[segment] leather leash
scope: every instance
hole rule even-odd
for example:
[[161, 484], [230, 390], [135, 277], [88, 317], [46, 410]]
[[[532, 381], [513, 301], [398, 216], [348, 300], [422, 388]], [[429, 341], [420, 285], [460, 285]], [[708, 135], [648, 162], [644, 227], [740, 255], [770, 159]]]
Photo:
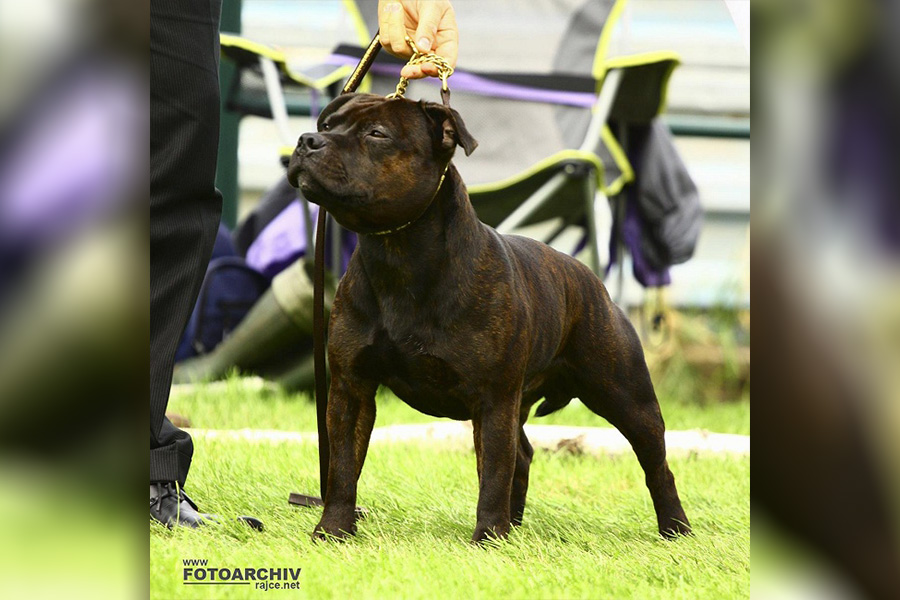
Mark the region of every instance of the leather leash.
[[[324, 258], [325, 236], [327, 214], [324, 208], [320, 206], [317, 221], [315, 247], [314, 282], [313, 315], [314, 359], [316, 391], [317, 424], [320, 474], [320, 491], [322, 500], [326, 495], [329, 465], [329, 445], [326, 421], [328, 397], [328, 387], [326, 381], [326, 348], [324, 308]], [[354, 92], [371, 66], [381, 48], [380, 41], [380, 32], [376, 32], [359, 63], [351, 74], [341, 91], [341, 95]]]
[[[328, 387], [326, 383], [326, 346], [324, 308], [324, 254], [327, 214], [324, 208], [320, 206], [317, 219], [314, 260], [313, 333], [315, 385], [321, 497], [290, 493], [289, 503], [297, 505], [311, 507], [324, 505], [327, 488], [330, 454], [327, 426]], [[442, 82], [441, 96], [444, 105], [449, 106], [450, 94], [446, 79], [453, 73], [453, 69], [445, 59], [433, 53], [421, 53], [407, 35], [406, 40], [414, 53], [407, 64], [412, 65], [430, 62], [436, 65]], [[371, 66], [381, 48], [380, 41], [380, 33], [376, 32], [359, 63], [351, 74], [341, 91], [341, 95], [354, 92]], [[401, 77], [395, 92], [387, 96], [391, 98], [403, 97], [408, 84], [408, 79]], [[357, 507], [357, 512], [365, 513], [365, 509]]]

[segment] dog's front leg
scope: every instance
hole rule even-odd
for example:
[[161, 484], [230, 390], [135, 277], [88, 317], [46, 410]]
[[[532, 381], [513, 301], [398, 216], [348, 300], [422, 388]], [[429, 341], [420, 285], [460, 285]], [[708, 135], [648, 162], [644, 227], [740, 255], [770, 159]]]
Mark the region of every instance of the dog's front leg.
[[327, 415], [327, 424], [330, 454], [328, 479], [323, 516], [314, 531], [314, 537], [323, 539], [330, 535], [342, 539], [356, 533], [356, 512], [357, 482], [363, 466], [376, 414], [374, 397], [378, 385], [373, 382], [348, 381], [335, 373], [331, 386]]
[[510, 501], [515, 468], [518, 443], [518, 403], [511, 398], [506, 398], [491, 402], [473, 419], [475, 431], [479, 434], [480, 440], [476, 440], [476, 448], [480, 448], [479, 497], [477, 507], [477, 524], [471, 542], [478, 543], [489, 537], [504, 538], [508, 535], [510, 528]]

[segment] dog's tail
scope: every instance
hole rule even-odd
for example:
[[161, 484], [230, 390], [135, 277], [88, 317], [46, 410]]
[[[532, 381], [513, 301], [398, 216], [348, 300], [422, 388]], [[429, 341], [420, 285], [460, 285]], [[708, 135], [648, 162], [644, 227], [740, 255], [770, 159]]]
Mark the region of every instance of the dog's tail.
[[568, 405], [571, 401], [572, 398], [562, 395], [561, 396], [547, 397], [537, 408], [535, 412], [535, 417], [542, 417], [548, 415], [561, 409]]

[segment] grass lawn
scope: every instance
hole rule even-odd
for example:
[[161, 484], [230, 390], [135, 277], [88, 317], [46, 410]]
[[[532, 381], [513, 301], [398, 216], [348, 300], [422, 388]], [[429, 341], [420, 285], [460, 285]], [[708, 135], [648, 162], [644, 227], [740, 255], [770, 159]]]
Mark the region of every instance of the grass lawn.
[[[287, 505], [288, 492], [312, 493], [318, 489], [316, 446], [310, 443], [195, 439], [196, 453], [187, 488], [204, 510], [227, 516], [251, 514], [264, 519], [267, 531], [258, 534], [233, 521], [198, 531], [172, 531], [150, 524], [150, 585], [152, 598], [641, 598], [737, 598], [749, 596], [750, 458], [704, 455], [674, 458], [670, 461], [687, 514], [697, 535], [668, 542], [658, 537], [652, 506], [635, 456], [597, 457], [538, 451], [533, 462], [525, 523], [505, 541], [481, 549], [467, 543], [475, 524], [477, 482], [474, 451], [452, 451], [413, 444], [382, 444], [371, 447], [360, 483], [359, 502], [371, 512], [359, 525], [359, 536], [346, 543], [314, 543], [309, 536], [321, 511]], [[196, 427], [225, 429], [246, 427], [314, 431], [314, 408], [306, 400], [276, 391], [249, 391], [239, 379], [231, 379], [223, 392], [207, 388], [174, 397], [169, 408], [190, 418]], [[182, 584], [183, 561], [187, 559], [207, 559], [209, 568], [301, 568], [300, 590], [258, 590], [248, 586]], [[749, 433], [749, 403], [716, 404], [701, 408], [661, 395], [664, 415], [670, 429], [703, 428], [718, 432]], [[377, 425], [432, 420], [410, 409], [387, 392], [381, 392]], [[568, 409], [534, 423], [609, 426], [575, 402]]]
[[[248, 428], [299, 431], [316, 431], [315, 405], [309, 394], [291, 394], [273, 386], [258, 390], [239, 377], [232, 377], [222, 384], [194, 387], [187, 392], [175, 392], [169, 404], [169, 409], [190, 419], [194, 427], [203, 428], [234, 429]], [[687, 397], [676, 384], [656, 387], [667, 430], [702, 429], [719, 433], [750, 434], [750, 401], [698, 403]], [[400, 423], [423, 423], [440, 420], [412, 409], [383, 387], [376, 400], [377, 412], [376, 427]], [[576, 399], [565, 409], [542, 418], [531, 418], [529, 423], [580, 426], [611, 427], [606, 421], [589, 410]]]

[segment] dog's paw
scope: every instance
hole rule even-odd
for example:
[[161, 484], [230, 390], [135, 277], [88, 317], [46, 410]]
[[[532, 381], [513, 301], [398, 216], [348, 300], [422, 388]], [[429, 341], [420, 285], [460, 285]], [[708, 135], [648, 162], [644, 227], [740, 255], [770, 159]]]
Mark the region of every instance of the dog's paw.
[[687, 521], [682, 521], [675, 519], [671, 519], [666, 527], [660, 527], [659, 531], [661, 536], [666, 539], [671, 540], [676, 539], [680, 536], [689, 536], [693, 535], [691, 527]]
[[342, 542], [347, 540], [356, 534], [356, 526], [354, 525], [348, 528], [344, 527], [332, 526], [320, 522], [315, 528], [312, 537], [314, 541], [338, 541]]
[[503, 526], [494, 526], [490, 527], [479, 525], [477, 525], [471, 539], [471, 543], [476, 544], [482, 544], [489, 540], [502, 540], [507, 538], [510, 530], [510, 523]]

